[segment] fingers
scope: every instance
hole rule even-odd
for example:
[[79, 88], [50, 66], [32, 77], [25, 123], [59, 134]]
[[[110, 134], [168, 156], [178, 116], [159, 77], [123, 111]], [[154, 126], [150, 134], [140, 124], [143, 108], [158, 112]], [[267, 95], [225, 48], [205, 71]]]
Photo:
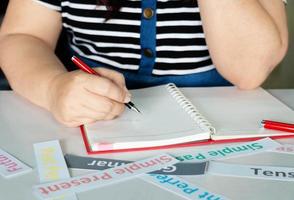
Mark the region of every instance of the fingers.
[[92, 115], [86, 112], [84, 113], [82, 113], [75, 121], [80, 123], [80, 125], [83, 124], [87, 124], [92, 123], [98, 121], [106, 120], [110, 120], [114, 119], [118, 117], [118, 115], [115, 115], [111, 113], [102, 113], [96, 112], [93, 114]]
[[128, 93], [129, 96], [130, 94], [127, 88], [125, 83], [125, 79], [122, 73], [120, 73], [116, 71], [105, 68], [94, 68], [94, 70], [95, 70], [104, 77], [105, 77], [111, 80], [121, 87], [122, 88]]
[[95, 94], [99, 94], [100, 95], [108, 98], [121, 103], [126, 103], [130, 101], [130, 94], [123, 88], [118, 85], [110, 79], [105, 77], [89, 76], [86, 83], [84, 85], [87, 90]]
[[77, 127], [84, 124], [89, 124], [93, 123], [97, 121], [106, 120], [111, 120], [119, 116], [110, 112], [109, 113], [97, 112], [93, 111], [93, 110], [86, 107], [82, 108], [84, 109], [80, 109], [79, 113], [76, 115], [71, 116], [71, 119], [66, 120], [62, 119], [57, 121], [59, 121], [65, 125], [69, 127]]
[[125, 88], [126, 90], [125, 80], [124, 75], [120, 73], [113, 70], [112, 70], [105, 68], [92, 68], [96, 71], [100, 74], [101, 74], [101, 76], [105, 77], [111, 80], [121, 87], [121, 88]]
[[[76, 116], [75, 114], [75, 119], [77, 122], [77, 119], [82, 119], [87, 118], [92, 119], [96, 121], [103, 120], [108, 120], [116, 118], [120, 114], [118, 110], [121, 110], [120, 106], [114, 106], [113, 109], [108, 112], [105, 112], [95, 111], [87, 106], [84, 106]], [[114, 105], [116, 105], [115, 103]]]
[[121, 114], [124, 110], [125, 109], [125, 105], [122, 103], [117, 102], [102, 96], [94, 95], [96, 94], [89, 93], [87, 96], [89, 97], [83, 102], [83, 106], [89, 109], [93, 112], [99, 113], [103, 113], [106, 115], [110, 115], [117, 116]]
[[58, 121], [70, 127], [76, 127], [83, 124], [92, 123], [99, 120], [109, 120], [118, 116], [123, 112], [125, 107], [124, 102], [130, 102], [130, 97], [126, 91], [126, 90], [121, 87], [124, 83], [124, 79], [115, 73], [106, 70], [102, 70], [103, 75], [107, 74], [108, 77], [112, 76], [112, 79], [105, 77], [92, 75], [79, 71], [70, 72], [55, 78], [52, 82], [51, 92], [48, 96], [48, 108]]
[[87, 95], [85, 95], [87, 100], [82, 101], [82, 104], [76, 108], [71, 110], [66, 113], [70, 115], [70, 118], [64, 118], [60, 120], [62, 123], [70, 127], [75, 127], [79, 126], [83, 124], [87, 124], [92, 123], [96, 121], [103, 120], [110, 120], [115, 118], [121, 114], [124, 110], [125, 107], [124, 104], [119, 103], [115, 101], [112, 101], [105, 97], [99, 96], [90, 93]]
[[63, 124], [68, 127], [78, 127], [84, 124], [90, 124], [96, 122], [92, 119], [88, 118], [84, 118], [80, 119], [76, 121], [64, 122]]

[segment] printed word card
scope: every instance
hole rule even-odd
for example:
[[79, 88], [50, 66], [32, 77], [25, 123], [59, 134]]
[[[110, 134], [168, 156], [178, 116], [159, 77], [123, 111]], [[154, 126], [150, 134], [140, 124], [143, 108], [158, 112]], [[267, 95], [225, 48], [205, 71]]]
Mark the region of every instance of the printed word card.
[[219, 147], [214, 149], [204, 150], [195, 151], [193, 154], [185, 154], [177, 156], [176, 157], [178, 160], [188, 162], [186, 161], [198, 162], [202, 162], [210, 160], [217, 160], [226, 159], [234, 157], [245, 156], [264, 152], [273, 149], [280, 147], [281, 145], [277, 142], [269, 138], [265, 138], [256, 141], [250, 142], [231, 145]]
[[290, 154], [294, 154], [294, 145], [290, 144], [283, 144], [283, 145], [272, 150], [274, 152], [281, 153]]
[[136, 176], [160, 169], [175, 164], [179, 161], [172, 157], [166, 154], [161, 154], [161, 155], [143, 160], [120, 166], [89, 174], [75, 177], [72, 178], [34, 186], [33, 189], [34, 194], [39, 198], [51, 198], [76, 192], [76, 193], [86, 191], [97, 188], [102, 187], [114, 183], [136, 177]]
[[[68, 154], [65, 155], [66, 162], [69, 168], [87, 169], [94, 170], [103, 170], [114, 167], [120, 166], [124, 164], [132, 163], [134, 161], [128, 161], [111, 159], [99, 158], [89, 157], [85, 157]], [[196, 163], [178, 163], [174, 165], [158, 170], [159, 171], [149, 172], [152, 174], [156, 174], [177, 175], [202, 175], [204, 174], [206, 170], [207, 162], [198, 162]]]
[[263, 179], [281, 181], [294, 181], [294, 168], [281, 167], [263, 166], [248, 165], [230, 164], [220, 162], [212, 161], [209, 164], [207, 173], [210, 174], [224, 176], [241, 177], [248, 178]]
[[143, 180], [151, 183], [169, 191], [174, 193], [175, 194], [190, 200], [228, 200], [228, 198], [218, 194], [216, 194], [205, 189], [197, 186], [187, 181], [176, 176], [168, 175], [163, 175], [149, 174], [151, 175], [146, 175], [142, 176]]
[[[34, 149], [36, 160], [38, 171], [40, 182], [42, 183], [59, 180], [70, 178], [70, 177], [67, 166], [65, 162], [61, 148], [58, 140], [53, 140], [55, 141], [51, 141], [34, 144]], [[64, 195], [54, 199], [63, 200], [75, 200], [77, 199], [76, 195], [73, 192], [72, 194]]]
[[10, 178], [19, 175], [21, 175], [28, 172], [32, 171], [32, 168], [31, 168], [14, 157], [8, 153], [1, 149], [0, 150], [0, 175], [6, 178]]

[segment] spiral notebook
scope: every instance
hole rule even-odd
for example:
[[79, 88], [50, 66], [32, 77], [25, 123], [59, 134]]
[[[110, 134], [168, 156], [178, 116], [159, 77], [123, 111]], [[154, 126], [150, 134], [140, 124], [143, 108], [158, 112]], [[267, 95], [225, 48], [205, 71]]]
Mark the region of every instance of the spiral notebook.
[[[289, 108], [261, 88], [253, 91], [241, 91], [234, 87], [194, 88], [177, 88], [174, 84], [170, 84], [142, 89], [132, 90], [132, 100], [143, 114], [140, 114], [128, 109], [119, 117], [110, 121], [99, 121], [93, 124], [85, 125], [81, 127], [83, 137], [88, 153], [103, 153], [121, 151], [187, 146], [204, 143], [202, 144], [213, 143], [215, 139], [220, 142], [225, 141], [232, 141], [238, 139], [250, 139], [269, 136], [292, 136], [293, 134], [284, 132], [264, 130], [259, 127], [259, 123], [262, 119], [267, 118], [291, 122], [294, 118], [294, 111]], [[184, 91], [188, 96], [183, 95]]]

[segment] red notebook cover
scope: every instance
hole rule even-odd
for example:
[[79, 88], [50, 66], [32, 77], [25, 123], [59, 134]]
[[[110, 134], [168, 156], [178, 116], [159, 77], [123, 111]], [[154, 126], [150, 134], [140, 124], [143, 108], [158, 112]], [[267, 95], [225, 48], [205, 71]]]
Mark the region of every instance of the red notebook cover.
[[[127, 152], [138, 151], [155, 150], [164, 149], [179, 148], [208, 145], [217, 144], [229, 143], [246, 142], [257, 140], [262, 138], [261, 137], [247, 138], [236, 139], [218, 140], [212, 140], [198, 141], [186, 143], [175, 144], [171, 145], [159, 146], [150, 147], [138, 148], [122, 149], [108, 150], [92, 151], [89, 143], [87, 139], [86, 133], [84, 129], [84, 126], [80, 126], [80, 129], [85, 146], [88, 154], [101, 154], [116, 153]], [[269, 138], [273, 139], [278, 139], [289, 138], [294, 137], [294, 134], [289, 133], [289, 135], [279, 136], [275, 136]]]
[[[178, 89], [173, 83], [165, 85], [136, 90], [133, 91], [133, 97], [139, 104], [144, 105], [144, 109], [149, 110], [149, 115], [146, 115], [148, 119], [152, 121], [156, 118], [157, 126], [165, 126], [181, 124], [181, 126], [192, 126], [192, 122], [190, 122], [190, 118], [197, 123], [199, 130], [201, 124], [210, 130], [213, 129], [210, 133], [215, 133], [217, 128], [217, 134], [213, 135], [212, 139], [197, 141], [191, 139], [193, 142], [173, 144], [169, 145], [138, 148], [120, 149], [111, 149], [112, 142], [101, 144], [106, 146], [96, 151], [99, 148], [90, 147], [87, 137], [87, 132], [88, 127], [81, 126], [81, 131], [88, 154], [106, 153], [123, 152], [149, 150], [199, 146], [199, 145], [222, 144], [220, 143], [242, 142], [253, 141], [264, 137], [269, 136], [273, 139], [277, 139], [290, 137], [294, 137], [294, 133], [278, 132], [274, 133], [270, 131], [259, 133], [260, 128], [259, 124], [262, 119], [280, 120], [285, 122], [293, 120], [294, 114], [293, 110], [288, 107], [261, 88], [250, 91], [241, 91], [234, 87], [193, 88]], [[150, 101], [145, 102], [141, 96], [145, 96], [152, 98], [156, 104], [150, 103]], [[166, 123], [166, 119], [170, 116], [176, 116], [173, 120]], [[176, 105], [180, 106], [184, 112], [181, 112]], [[185, 116], [190, 117], [189, 120], [182, 118]], [[181, 133], [181, 129], [177, 129], [177, 133]], [[103, 131], [98, 126], [97, 131]], [[174, 130], [178, 126], [171, 126]], [[194, 132], [189, 132], [196, 134], [196, 127]], [[212, 121], [207, 120], [205, 115]], [[159, 114], [158, 109], [162, 109]], [[215, 128], [210, 124], [215, 124]], [[189, 122], [184, 125], [183, 122]], [[186, 94], [182, 93], [181, 90], [185, 92]], [[209, 136], [201, 138], [209, 138]], [[184, 115], [185, 112], [189, 115]], [[176, 108], [173, 110], [170, 108]], [[121, 131], [120, 129], [115, 131]]]

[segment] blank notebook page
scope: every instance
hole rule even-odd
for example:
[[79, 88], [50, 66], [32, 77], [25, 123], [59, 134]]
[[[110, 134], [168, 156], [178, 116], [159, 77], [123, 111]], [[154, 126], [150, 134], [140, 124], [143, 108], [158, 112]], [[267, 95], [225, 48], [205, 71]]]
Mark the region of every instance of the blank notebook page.
[[261, 88], [249, 91], [242, 91], [234, 87], [216, 87], [211, 89], [203, 88], [199, 88], [195, 89], [191, 88], [181, 88], [182, 91], [198, 109], [201, 114], [206, 117], [209, 122], [213, 125], [216, 130], [216, 134], [211, 137], [214, 139], [222, 139], [254, 137], [277, 135], [289, 135], [289, 133], [263, 129], [260, 124], [263, 119], [293, 123], [294, 117], [294, 111], [281, 102], [266, 91]]
[[[203, 140], [211, 138], [208, 130], [202, 130], [186, 111], [182, 108], [172, 96], [165, 86], [159, 86], [142, 90], [132, 90], [132, 100], [136, 106], [141, 111], [142, 115], [126, 108], [125, 112], [119, 117], [113, 120], [96, 122], [96, 123], [85, 126], [85, 128], [89, 142], [93, 148], [97, 142], [102, 143], [123, 143], [127, 144], [129, 148], [137, 148], [143, 146], [156, 146], [168, 144], [187, 142], [195, 140]], [[126, 148], [123, 146], [117, 147], [118, 148]]]

